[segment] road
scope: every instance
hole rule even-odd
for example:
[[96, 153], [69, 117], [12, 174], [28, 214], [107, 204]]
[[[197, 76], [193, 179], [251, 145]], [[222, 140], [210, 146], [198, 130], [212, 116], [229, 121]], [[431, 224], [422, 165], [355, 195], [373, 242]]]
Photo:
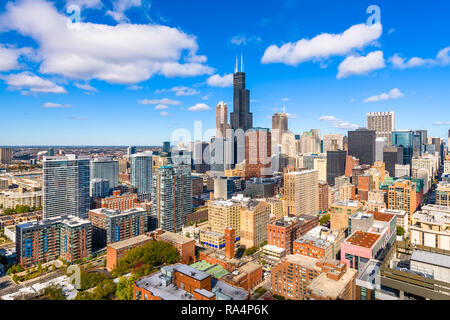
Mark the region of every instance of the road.
[[12, 281], [10, 276], [5, 276], [0, 278], [0, 297], [4, 295], [14, 293], [18, 291], [22, 288], [32, 286], [33, 284], [45, 282], [54, 279], [63, 275], [64, 274], [60, 271], [62, 270], [58, 270], [40, 277], [35, 279], [32, 279], [28, 281], [24, 284], [16, 284]]

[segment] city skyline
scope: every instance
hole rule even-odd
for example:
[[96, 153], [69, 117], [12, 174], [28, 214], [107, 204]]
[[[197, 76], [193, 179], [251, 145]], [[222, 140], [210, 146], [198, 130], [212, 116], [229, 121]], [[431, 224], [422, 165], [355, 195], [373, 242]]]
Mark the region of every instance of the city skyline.
[[[409, 7], [379, 0], [381, 25], [368, 26], [365, 21], [372, 16], [366, 10], [372, 3], [365, 1], [352, 1], [341, 4], [329, 3], [326, 7], [289, 0], [282, 3], [269, 1], [255, 7], [250, 1], [237, 7], [237, 3], [210, 3], [203, 1], [189, 4], [178, 1], [139, 1], [141, 6], [116, 7], [109, 1], [24, 1], [11, 2], [0, 8], [0, 35], [0, 88], [1, 110], [5, 120], [0, 129], [0, 145], [112, 145], [161, 145], [176, 128], [184, 128], [193, 133], [194, 121], [202, 121], [204, 130], [215, 128], [215, 108], [220, 101], [225, 101], [231, 114], [233, 102], [232, 75], [236, 62], [242, 55], [247, 88], [251, 91], [250, 110], [253, 114], [253, 127], [271, 127], [272, 114], [283, 111], [284, 104], [289, 115], [289, 129], [296, 134], [317, 127], [323, 134], [336, 133], [346, 135], [347, 131], [366, 126], [366, 112], [396, 111], [396, 129], [427, 129], [429, 136], [446, 137], [450, 121], [449, 95], [444, 88], [450, 62], [450, 47], [441, 30], [449, 4], [438, 2], [432, 7], [414, 3]], [[66, 25], [68, 16], [76, 21], [76, 12], [66, 13], [67, 5], [80, 5], [80, 24]], [[156, 31], [169, 33], [166, 40], [154, 36]], [[332, 44], [321, 50], [320, 43], [324, 37]], [[228, 23], [230, 16], [243, 23], [237, 25]], [[103, 41], [94, 41], [93, 29]], [[66, 30], [54, 31], [59, 25]], [[204, 12], [213, 12], [213, 16], [206, 16]], [[131, 30], [135, 36], [127, 39]], [[108, 35], [118, 40], [106, 40]], [[148, 50], [157, 47], [166, 50]], [[16, 130], [18, 122], [22, 130]]]

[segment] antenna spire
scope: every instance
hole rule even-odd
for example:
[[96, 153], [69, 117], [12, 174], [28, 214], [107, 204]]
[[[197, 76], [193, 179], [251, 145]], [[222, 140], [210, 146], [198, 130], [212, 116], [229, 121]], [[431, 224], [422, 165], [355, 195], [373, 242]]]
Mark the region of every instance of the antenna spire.
[[283, 113], [286, 113], [285, 106], [285, 102], [283, 108]]
[[245, 72], [244, 71], [243, 65], [244, 67], [243, 62], [243, 56], [241, 52], [241, 72]]
[[239, 72], [238, 71], [238, 58], [236, 54], [236, 60], [235, 69], [235, 73]]

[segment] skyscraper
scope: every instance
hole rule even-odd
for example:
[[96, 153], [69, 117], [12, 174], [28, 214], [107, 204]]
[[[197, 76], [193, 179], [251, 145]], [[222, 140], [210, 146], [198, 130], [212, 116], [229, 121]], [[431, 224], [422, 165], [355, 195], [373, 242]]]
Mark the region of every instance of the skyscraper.
[[152, 152], [147, 151], [145, 152], [139, 153], [131, 155], [131, 184], [137, 188], [137, 194], [151, 194], [152, 188]]
[[288, 118], [287, 113], [283, 112], [284, 113], [275, 113], [272, 117], [272, 141], [273, 147], [282, 143], [282, 138], [283, 134], [288, 132]]
[[136, 147], [132, 146], [129, 146], [127, 149], [127, 154], [128, 158], [132, 157], [130, 156], [136, 153]]
[[163, 144], [163, 150], [161, 150], [165, 153], [169, 153], [170, 151], [170, 141], [164, 141]]
[[245, 173], [246, 179], [253, 177], [259, 177], [273, 174], [271, 171], [271, 133], [269, 129], [263, 128], [255, 128], [246, 132], [245, 143], [246, 147], [245, 152]]
[[403, 147], [403, 164], [411, 164], [411, 160], [413, 156], [413, 132], [409, 130], [397, 130], [392, 133], [392, 145], [395, 146], [399, 147]]
[[377, 137], [376, 140], [376, 148], [375, 161], [383, 161], [383, 156], [384, 148], [387, 144], [387, 141], [385, 137]]
[[118, 182], [119, 166], [118, 161], [114, 160], [110, 158], [96, 158], [91, 161], [90, 166], [90, 176], [91, 180], [94, 179], [103, 179], [109, 181], [109, 186], [111, 189], [118, 185], [119, 181]]
[[296, 215], [309, 214], [314, 215], [318, 213], [319, 209], [318, 179], [318, 170], [304, 170], [297, 172], [289, 172], [284, 175], [284, 191], [285, 201], [284, 206], [286, 215]]
[[389, 146], [392, 142], [392, 131], [395, 130], [395, 111], [389, 112], [379, 112], [367, 113], [367, 129], [372, 130], [376, 132], [376, 138], [385, 137], [387, 140]]
[[344, 150], [343, 145], [343, 136], [340, 134], [328, 134], [323, 136], [323, 153], [327, 154], [327, 151], [329, 151]]
[[398, 164], [402, 164], [403, 162], [403, 148], [401, 147], [389, 146], [390, 147], [385, 147], [383, 153], [383, 160], [385, 164], [385, 167], [388, 172], [390, 177], [395, 177], [395, 165]]
[[241, 57], [241, 71], [238, 73], [237, 62], [236, 60], [236, 65], [235, 72], [233, 76], [233, 111], [230, 115], [231, 126], [233, 130], [242, 129], [244, 132], [253, 127], [253, 122], [252, 113], [250, 113], [250, 104], [249, 106], [250, 92], [246, 88], [245, 74], [243, 71], [243, 61]]
[[153, 180], [152, 214], [155, 221], [157, 221], [157, 227], [167, 231], [176, 232], [180, 232], [185, 222], [186, 216], [192, 213], [192, 196], [191, 191], [192, 187], [191, 170], [189, 166], [182, 165], [180, 166], [162, 166], [156, 170]]
[[12, 149], [10, 148], [0, 148], [0, 164], [12, 164]]
[[360, 128], [356, 130], [348, 132], [348, 154], [353, 156], [359, 159], [361, 164], [366, 164], [371, 165], [375, 162], [376, 149], [375, 145], [376, 141], [376, 135], [375, 131], [364, 128]]
[[222, 101], [217, 105], [216, 110], [216, 137], [226, 137], [227, 133], [227, 130], [231, 127], [228, 123], [228, 109], [226, 104]]
[[73, 215], [83, 219], [87, 219], [90, 206], [90, 160], [88, 156], [67, 155], [62, 157], [44, 157], [43, 166], [43, 214], [45, 218]]
[[347, 152], [343, 150], [337, 150], [335, 151], [327, 151], [327, 180], [328, 184], [334, 186], [335, 184], [335, 178], [345, 175], [345, 171]]

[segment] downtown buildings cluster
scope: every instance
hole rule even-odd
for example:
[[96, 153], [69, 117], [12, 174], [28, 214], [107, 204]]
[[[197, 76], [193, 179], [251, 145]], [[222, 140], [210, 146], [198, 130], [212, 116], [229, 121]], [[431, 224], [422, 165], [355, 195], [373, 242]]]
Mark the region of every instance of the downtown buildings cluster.
[[[348, 135], [324, 134], [317, 129], [297, 134], [289, 130], [287, 112], [274, 113], [271, 128], [254, 127], [245, 72], [236, 68], [234, 75], [233, 110], [228, 116], [228, 106], [223, 102], [218, 103], [216, 110], [216, 134], [209, 142], [199, 141], [183, 143], [164, 142], [161, 150], [139, 150], [131, 145], [125, 154], [111, 158], [59, 153], [55, 157], [53, 148], [42, 154], [42, 189], [22, 192], [41, 192], [42, 214], [38, 220], [12, 224], [7, 233], [16, 243], [17, 260], [25, 269], [61, 257], [71, 264], [107, 248], [107, 270], [112, 270], [119, 259], [130, 250], [153, 240], [172, 243], [180, 253], [180, 262], [143, 277], [134, 283], [134, 298], [145, 300], [184, 300], [251, 299], [259, 287], [267, 289], [259, 299], [362, 299], [396, 300], [401, 299], [450, 299], [450, 158], [443, 139], [427, 136], [427, 130], [396, 130], [394, 112], [367, 113], [367, 127], [348, 131]], [[0, 151], [2, 163], [11, 165], [12, 151], [3, 147]], [[1, 192], [0, 199], [10, 197], [14, 191]], [[8, 180], [1, 188], [10, 189]]]

